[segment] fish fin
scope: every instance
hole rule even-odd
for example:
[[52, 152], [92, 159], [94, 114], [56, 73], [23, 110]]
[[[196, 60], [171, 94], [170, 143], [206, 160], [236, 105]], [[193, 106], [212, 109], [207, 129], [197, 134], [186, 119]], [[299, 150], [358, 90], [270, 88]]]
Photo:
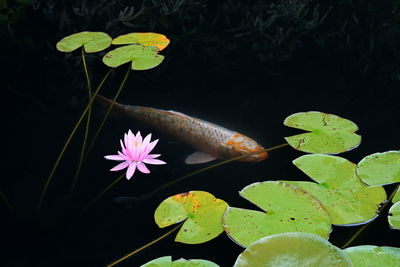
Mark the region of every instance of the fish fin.
[[176, 115], [184, 117], [189, 119], [193, 119], [191, 117], [187, 115], [180, 112], [175, 111], [171, 110], [169, 110], [167, 111]]
[[186, 157], [185, 162], [187, 164], [196, 164], [205, 163], [216, 159], [217, 158], [207, 153], [199, 151], [197, 151], [193, 153]]

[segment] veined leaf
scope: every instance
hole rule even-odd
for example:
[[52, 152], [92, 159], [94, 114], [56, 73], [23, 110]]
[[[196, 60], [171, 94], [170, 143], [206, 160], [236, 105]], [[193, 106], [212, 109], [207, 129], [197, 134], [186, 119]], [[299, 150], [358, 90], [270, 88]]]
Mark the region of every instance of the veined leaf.
[[186, 260], [182, 258], [178, 260], [172, 261], [172, 260], [171, 256], [165, 256], [153, 260], [143, 265], [140, 266], [143, 267], [218, 267], [219, 265], [207, 260], [198, 259]]
[[330, 218], [326, 210], [320, 202], [314, 197], [296, 186], [274, 181], [256, 183], [246, 186], [243, 190], [239, 192], [241, 196], [248, 200], [263, 210], [265, 212], [238, 208], [228, 207], [223, 218], [223, 225], [226, 232], [231, 238], [240, 245], [245, 247], [263, 237], [276, 234], [288, 232], [305, 232], [314, 233], [328, 239], [331, 228], [331, 223]]
[[108, 34], [101, 32], [91, 32], [86, 31], [74, 34], [73, 34], [63, 38], [56, 45], [57, 49], [62, 52], [71, 52], [84, 45], [85, 52], [89, 53], [98, 52], [108, 48], [111, 44], [112, 39]]
[[400, 230], [400, 201], [394, 203], [387, 213], [389, 213], [388, 218], [389, 225], [394, 229], [396, 229]]
[[400, 248], [392, 247], [384, 247], [386, 246], [381, 247], [369, 245], [364, 245], [360, 246], [350, 247], [343, 250], [350, 258], [354, 266], [354, 267], [377, 266], [394, 267], [398, 267], [400, 262]]
[[285, 138], [289, 145], [298, 150], [311, 153], [322, 153], [335, 154], [347, 151], [359, 145], [362, 137], [354, 133], [359, 129], [357, 125], [349, 120], [340, 117], [335, 115], [319, 112], [311, 111], [309, 112], [302, 112], [291, 115], [284, 120], [284, 125], [295, 128], [305, 130], [310, 132], [288, 137]]
[[131, 33], [119, 36], [116, 38], [112, 40], [112, 44], [116, 45], [129, 44], [137, 44], [145, 46], [145, 47], [150, 46], [157, 47], [159, 51], [163, 50], [166, 46], [167, 47], [170, 42], [170, 40], [164, 35], [156, 33], [149, 32], [146, 32], [142, 33]]
[[192, 192], [179, 194], [170, 197], [164, 200], [157, 208], [154, 215], [155, 221], [160, 228], [166, 227], [173, 224], [186, 220], [177, 235], [174, 241], [190, 244], [194, 244], [203, 243], [216, 237], [223, 232], [222, 217], [228, 205], [226, 202], [220, 199], [216, 198], [208, 192], [200, 191], [190, 191]]

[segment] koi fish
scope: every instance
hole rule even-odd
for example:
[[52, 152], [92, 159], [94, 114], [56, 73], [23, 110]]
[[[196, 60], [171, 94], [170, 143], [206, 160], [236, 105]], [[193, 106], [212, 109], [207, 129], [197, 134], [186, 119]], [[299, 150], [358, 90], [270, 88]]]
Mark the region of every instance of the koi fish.
[[[145, 123], [155, 128], [160, 131], [164, 132], [189, 145], [199, 150], [188, 156], [185, 160], [185, 164], [196, 164], [208, 162], [217, 159], [228, 159], [251, 153], [260, 152], [239, 160], [242, 161], [251, 162], [265, 160], [268, 156], [268, 152], [261, 152], [264, 148], [252, 139], [244, 135], [207, 121], [192, 117], [182, 113], [170, 110], [168, 111], [154, 108], [139, 106], [132, 106], [115, 103], [113, 107], [113, 111], [130, 117], [134, 119]], [[97, 99], [108, 107], [111, 103], [111, 100], [99, 95], [98, 94]]]

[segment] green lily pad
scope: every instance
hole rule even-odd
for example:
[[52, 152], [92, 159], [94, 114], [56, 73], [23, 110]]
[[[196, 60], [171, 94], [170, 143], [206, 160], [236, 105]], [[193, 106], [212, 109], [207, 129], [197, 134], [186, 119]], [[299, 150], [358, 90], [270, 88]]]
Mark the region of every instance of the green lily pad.
[[400, 201], [399, 201], [392, 205], [392, 206], [389, 210], [388, 221], [391, 228], [400, 230]]
[[275, 181], [264, 182], [254, 183], [245, 187], [239, 194], [243, 197], [263, 210], [265, 212], [238, 208], [228, 207], [223, 218], [223, 225], [226, 232], [230, 238], [240, 245], [245, 247], [263, 237], [276, 234], [288, 232], [305, 232], [314, 233], [327, 239], [332, 228], [330, 218], [327, 212], [320, 202], [314, 197], [301, 189], [295, 186]]
[[284, 120], [284, 125], [294, 128], [305, 130], [310, 132], [287, 137], [285, 139], [289, 145], [298, 150], [311, 153], [324, 153], [333, 154], [345, 152], [359, 145], [361, 141], [361, 136], [354, 133], [358, 130], [358, 126], [351, 121], [332, 114], [311, 111], [309, 112], [303, 112], [292, 114]]
[[174, 261], [173, 262], [171, 256], [165, 256], [153, 260], [143, 265], [140, 266], [143, 267], [196, 267], [219, 267], [219, 265], [207, 260], [198, 259], [186, 260], [182, 258], [178, 260]]
[[397, 190], [392, 200], [392, 204], [393, 203], [400, 201], [400, 188], [398, 189]]
[[360, 246], [350, 247], [343, 250], [350, 258], [352, 262], [354, 267], [378, 266], [391, 267], [398, 267], [400, 262], [400, 248], [392, 247], [384, 247], [386, 246], [381, 247], [369, 245], [364, 245]]
[[164, 56], [157, 54], [158, 48], [151, 46], [146, 47], [141, 45], [128, 45], [121, 47], [117, 48], [107, 53], [103, 58], [103, 63], [110, 67], [117, 67], [126, 63], [132, 62], [132, 70], [145, 70], [153, 68], [159, 65], [164, 60]]
[[208, 192], [200, 191], [190, 191], [192, 192], [174, 195], [164, 200], [157, 208], [154, 215], [155, 221], [160, 228], [163, 228], [187, 219], [176, 236], [175, 241], [190, 244], [194, 244], [203, 243], [216, 237], [223, 232], [222, 221], [222, 217], [228, 205], [226, 202], [220, 199], [216, 198]]
[[364, 158], [358, 163], [358, 167], [357, 172], [360, 178], [364, 182], [369, 185], [382, 185], [400, 182], [400, 151], [389, 151], [382, 153], [375, 153], [368, 156]]
[[57, 49], [62, 52], [71, 52], [84, 45], [85, 52], [89, 53], [98, 52], [103, 50], [107, 48], [111, 45], [112, 39], [108, 34], [101, 32], [91, 32], [86, 31], [74, 34], [65, 37], [59, 41], [56, 45]]
[[318, 183], [310, 182], [284, 181], [283, 182], [298, 186], [313, 195], [320, 200], [327, 210], [331, 217], [333, 224], [339, 225], [358, 224], [367, 222], [377, 216], [377, 211], [381, 203], [386, 200], [386, 193], [382, 186], [378, 186], [370, 187], [361, 182], [356, 173], [357, 165], [343, 158], [335, 156], [320, 154], [313, 154], [300, 157], [293, 161], [293, 164]]
[[251, 267], [256, 266], [271, 267], [280, 266], [301, 267], [305, 266], [310, 267], [318, 267], [322, 266], [327, 267], [351, 267], [352, 265], [350, 258], [338, 248], [334, 246], [324, 239], [316, 235], [305, 233], [295, 233], [292, 232], [274, 235], [262, 238], [248, 246], [244, 252], [240, 254], [233, 267]]
[[156, 33], [148, 32], [144, 32], [146, 33], [132, 33], [119, 36], [117, 38], [113, 39], [112, 44], [116, 45], [129, 44], [139, 44], [147, 47], [148, 46], [153, 46], [158, 48], [158, 51], [160, 51], [167, 47], [170, 42], [170, 40], [164, 35]]

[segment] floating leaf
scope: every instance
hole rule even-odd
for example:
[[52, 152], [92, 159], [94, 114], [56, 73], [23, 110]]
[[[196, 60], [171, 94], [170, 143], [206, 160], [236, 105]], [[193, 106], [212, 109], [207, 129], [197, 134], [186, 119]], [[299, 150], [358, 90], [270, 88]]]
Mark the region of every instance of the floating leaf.
[[328, 239], [331, 228], [330, 218], [326, 210], [316, 198], [299, 188], [285, 183], [273, 181], [254, 183], [245, 187], [239, 194], [263, 210], [265, 212], [238, 208], [228, 207], [223, 218], [223, 223], [226, 233], [236, 242], [240, 245], [245, 247], [257, 240], [265, 236], [287, 232], [305, 232], [314, 233]]
[[296, 113], [286, 118], [284, 122], [286, 126], [309, 131], [309, 133], [305, 133], [284, 138], [293, 148], [304, 152], [317, 153], [328, 153], [333, 154], [345, 152], [359, 145], [362, 137], [354, 133], [358, 130], [358, 126], [349, 120], [340, 117], [335, 115], [312, 111], [310, 112], [306, 112]]
[[262, 266], [266, 267], [285, 266], [298, 266], [317, 267], [321, 266], [328, 267], [343, 267], [352, 266], [351, 260], [345, 253], [322, 238], [316, 235], [307, 233], [295, 233], [291, 232], [264, 237], [248, 246], [244, 252], [240, 254], [233, 267], [245, 267]]
[[178, 260], [174, 261], [173, 262], [171, 256], [165, 256], [153, 260], [143, 265], [140, 266], [143, 267], [195, 267], [193, 266], [200, 267], [218, 267], [219, 265], [207, 260], [198, 259], [186, 260], [182, 258]]
[[117, 67], [126, 63], [132, 62], [132, 70], [145, 70], [153, 68], [159, 65], [163, 60], [164, 56], [157, 54], [158, 48], [151, 46], [145, 47], [141, 45], [129, 45], [117, 48], [109, 52], [103, 57], [103, 61], [107, 66], [112, 67]]
[[361, 246], [350, 247], [343, 250], [350, 258], [352, 262], [354, 267], [376, 266], [393, 267], [398, 267], [400, 262], [400, 248], [383, 246], [383, 247], [374, 246], [370, 245], [363, 245]]
[[392, 206], [389, 210], [388, 221], [391, 227], [395, 229], [399, 229], [400, 231], [400, 201], [399, 201], [392, 205]]
[[166, 227], [184, 220], [186, 220], [177, 235], [174, 241], [190, 244], [196, 244], [208, 241], [216, 237], [223, 232], [222, 221], [222, 217], [228, 205], [225, 201], [216, 198], [209, 193], [202, 191], [190, 191], [192, 192], [179, 194], [170, 197], [163, 201], [157, 208], [154, 215], [155, 221], [160, 228]]
[[308, 182], [284, 181], [284, 182], [296, 185], [318, 198], [326, 208], [332, 219], [332, 223], [337, 225], [356, 224], [362, 223], [372, 219], [377, 215], [377, 211], [381, 203], [386, 200], [386, 193], [382, 186], [377, 186], [372, 187], [364, 185], [356, 174], [357, 165], [345, 159], [340, 157], [321, 154], [312, 154], [299, 157], [292, 162], [301, 170], [318, 183]]
[[170, 40], [164, 35], [156, 33], [148, 32], [144, 33], [132, 33], [119, 36], [117, 38], [113, 39], [112, 44], [116, 45], [127, 44], [139, 44], [147, 47], [148, 46], [152, 46], [157, 47], [159, 51], [163, 50], [166, 46], [167, 47], [170, 42]]
[[394, 203], [398, 201], [400, 201], [400, 187], [395, 194], [392, 200], [392, 203]]
[[368, 156], [364, 158], [358, 163], [358, 167], [357, 172], [360, 178], [364, 182], [369, 185], [382, 185], [400, 182], [400, 151], [389, 151], [382, 153], [375, 153]]
[[71, 52], [84, 45], [85, 52], [89, 53], [98, 52], [103, 50], [107, 48], [111, 45], [112, 39], [110, 36], [105, 33], [101, 32], [91, 32], [86, 31], [74, 34], [73, 34], [63, 38], [56, 45], [57, 49], [62, 52]]

